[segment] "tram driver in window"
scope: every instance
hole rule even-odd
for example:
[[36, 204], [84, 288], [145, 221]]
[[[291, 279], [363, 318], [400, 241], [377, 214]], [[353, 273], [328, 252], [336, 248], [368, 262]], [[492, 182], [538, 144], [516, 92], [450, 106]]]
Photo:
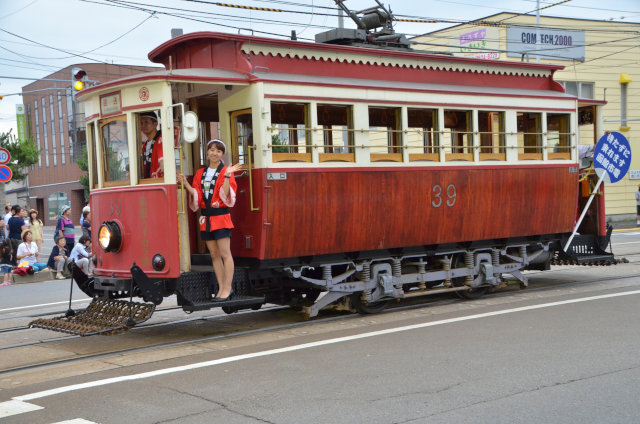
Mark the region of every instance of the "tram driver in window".
[[154, 111], [140, 113], [140, 128], [144, 138], [142, 142], [141, 165], [142, 163], [141, 178], [158, 178], [163, 176], [163, 162], [162, 139], [161, 130], [158, 129], [158, 116]]

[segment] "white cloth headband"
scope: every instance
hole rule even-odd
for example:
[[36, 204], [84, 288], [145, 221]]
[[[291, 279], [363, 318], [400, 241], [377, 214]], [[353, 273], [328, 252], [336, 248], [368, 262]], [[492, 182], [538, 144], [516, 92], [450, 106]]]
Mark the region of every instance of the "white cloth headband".
[[207, 144], [207, 150], [211, 144], [212, 143], [217, 142], [223, 145], [226, 151], [226, 146], [224, 142], [218, 139], [212, 139], [214, 140], [210, 140]]

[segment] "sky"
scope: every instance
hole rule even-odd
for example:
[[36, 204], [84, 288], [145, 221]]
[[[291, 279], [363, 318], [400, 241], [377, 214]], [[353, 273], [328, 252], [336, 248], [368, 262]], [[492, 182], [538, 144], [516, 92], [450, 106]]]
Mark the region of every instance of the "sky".
[[[272, 12], [222, 7], [220, 2], [204, 0], [0, 0], [0, 95], [5, 96], [0, 102], [0, 133], [16, 132], [15, 107], [23, 101], [19, 94], [24, 86], [71, 64], [92, 62], [147, 66], [158, 66], [148, 61], [147, 53], [169, 39], [172, 28], [181, 28], [184, 33], [203, 31], [249, 34], [268, 37], [288, 37], [295, 29], [299, 40], [313, 40], [315, 34], [338, 26], [337, 7], [333, 0], [224, 0], [225, 4], [280, 9], [285, 12]], [[436, 23], [397, 23], [394, 30], [409, 36], [422, 34], [502, 12], [533, 13], [537, 8], [535, 0], [493, 0], [380, 0], [398, 17], [407, 18], [411, 17], [448, 22]], [[553, 5], [540, 12], [546, 16], [607, 20], [622, 22], [640, 22], [640, 0], [571, 0], [565, 2], [542, 0], [539, 7]], [[345, 0], [344, 4], [354, 12], [376, 6], [376, 0]], [[345, 16], [345, 28], [355, 28], [355, 24]]]

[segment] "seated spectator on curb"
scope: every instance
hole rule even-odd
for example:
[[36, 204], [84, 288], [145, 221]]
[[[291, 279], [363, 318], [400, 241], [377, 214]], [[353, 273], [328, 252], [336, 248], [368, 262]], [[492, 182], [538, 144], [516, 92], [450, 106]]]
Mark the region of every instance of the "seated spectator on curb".
[[0, 286], [7, 286], [11, 285], [11, 272], [13, 268], [14, 254], [12, 247], [11, 241], [8, 239], [4, 239], [0, 246], [0, 270], [4, 275], [3, 283], [0, 284]]
[[47, 264], [51, 270], [56, 269], [56, 279], [66, 279], [63, 275], [64, 266], [72, 260], [67, 256], [66, 247], [66, 241], [65, 237], [60, 237], [56, 240], [56, 244], [53, 248], [49, 257]]
[[19, 245], [16, 253], [16, 257], [19, 263], [23, 262], [27, 262], [29, 266], [33, 267], [34, 271], [37, 272], [47, 267], [47, 264], [43, 263], [38, 263], [37, 260], [39, 254], [37, 244], [33, 242], [33, 238], [31, 230], [26, 230], [22, 232], [22, 238], [23, 242]]
[[89, 275], [90, 253], [88, 249], [87, 249], [90, 245], [91, 241], [89, 237], [82, 235], [79, 240], [72, 250], [70, 256], [71, 260], [74, 261], [77, 266], [81, 268], [83, 272], [87, 275]]

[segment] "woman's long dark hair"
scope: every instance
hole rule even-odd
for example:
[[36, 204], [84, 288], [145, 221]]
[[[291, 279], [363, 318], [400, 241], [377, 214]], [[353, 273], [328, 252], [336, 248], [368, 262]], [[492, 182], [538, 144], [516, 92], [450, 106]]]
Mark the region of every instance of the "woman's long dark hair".
[[43, 226], [43, 221], [42, 223], [41, 219], [37, 218], [38, 214], [38, 212], [34, 210], [32, 210], [29, 212], [29, 216], [30, 222], [33, 222], [33, 218], [32, 215], [35, 214], [36, 214], [36, 218], [37, 220], [40, 224], [40, 226]]

